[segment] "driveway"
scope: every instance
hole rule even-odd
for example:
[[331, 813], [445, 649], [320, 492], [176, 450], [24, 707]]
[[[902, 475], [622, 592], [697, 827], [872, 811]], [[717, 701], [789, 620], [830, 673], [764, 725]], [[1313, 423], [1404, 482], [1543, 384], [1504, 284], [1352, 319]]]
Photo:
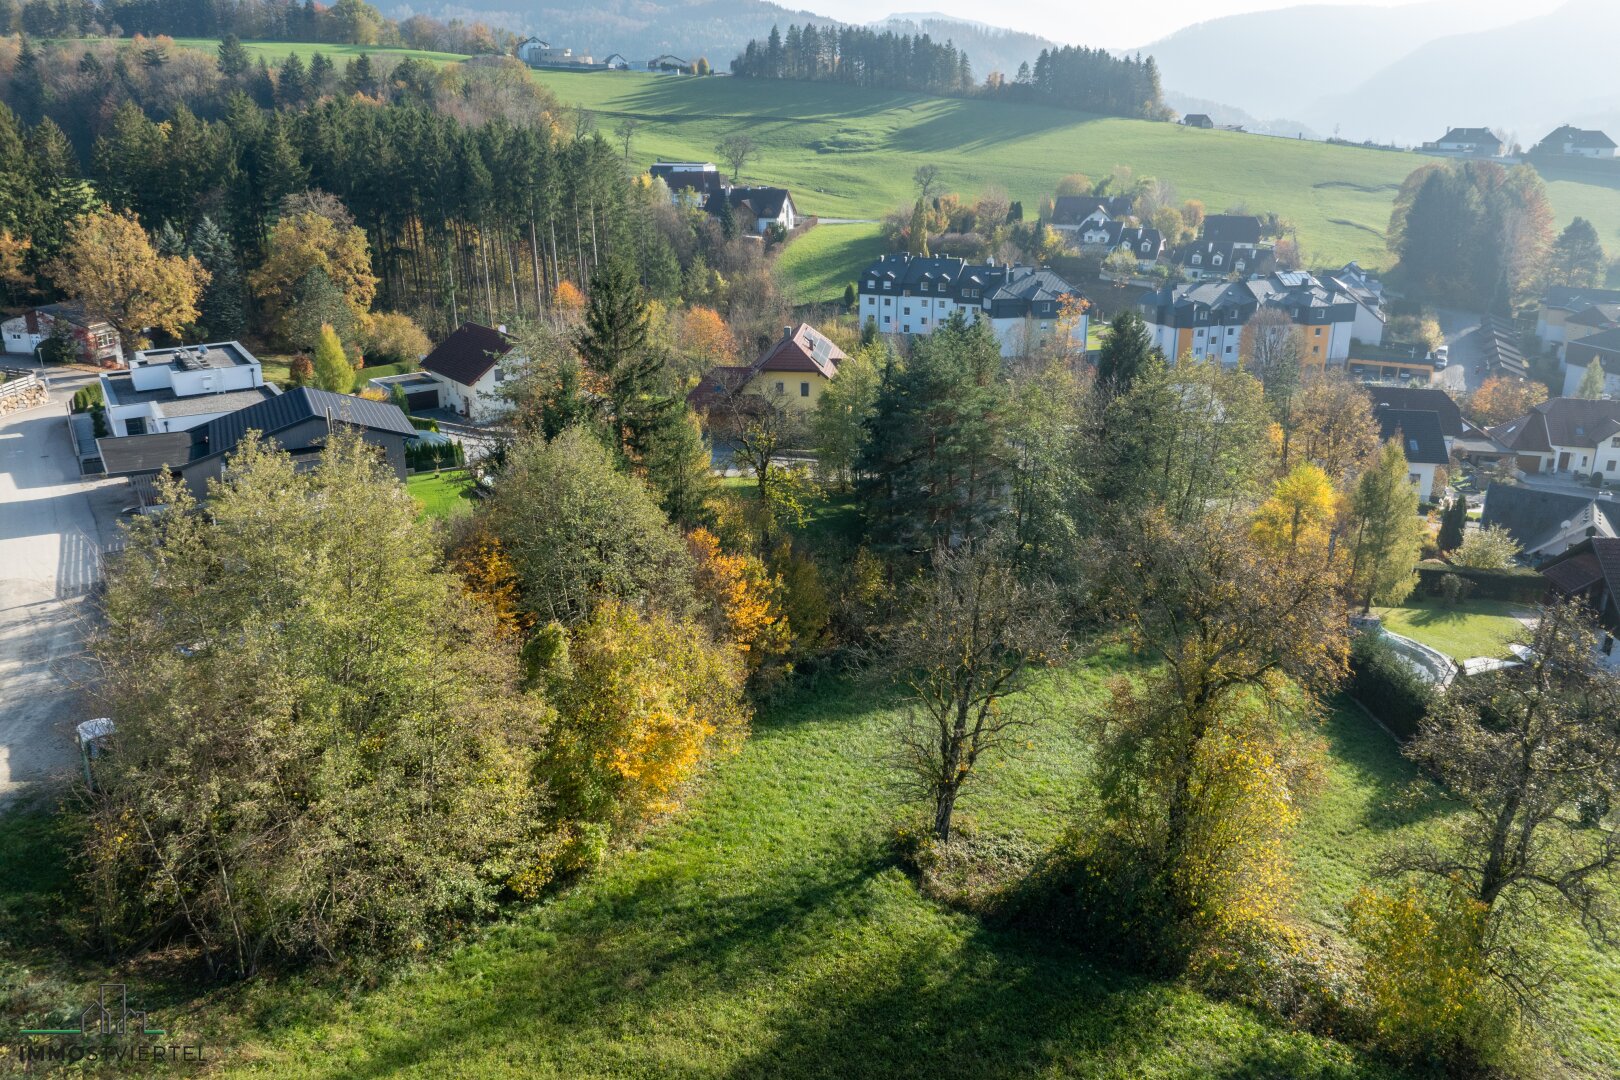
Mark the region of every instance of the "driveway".
[[1484, 359], [1479, 332], [1482, 320], [1481, 315], [1453, 309], [1439, 309], [1436, 314], [1449, 349], [1449, 365], [1443, 372], [1436, 373], [1434, 383], [1457, 397], [1478, 388], [1487, 376], [1474, 370]]
[[51, 404], [0, 417], [0, 805], [65, 774], [77, 765], [71, 735], [84, 707], [78, 687], [83, 674], [81, 649], [87, 612], [84, 597], [99, 577], [102, 545], [116, 534], [116, 514], [128, 497], [126, 484], [118, 480], [81, 481], [65, 418], [65, 402], [81, 379], [66, 379], [53, 388]]

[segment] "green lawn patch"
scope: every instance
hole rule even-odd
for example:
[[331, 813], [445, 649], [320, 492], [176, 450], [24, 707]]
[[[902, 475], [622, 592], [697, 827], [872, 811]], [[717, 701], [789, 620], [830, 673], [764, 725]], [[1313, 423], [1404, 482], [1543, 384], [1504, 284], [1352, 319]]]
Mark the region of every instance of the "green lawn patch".
[[1469, 600], [1454, 606], [1447, 606], [1431, 599], [1417, 599], [1398, 607], [1375, 609], [1385, 626], [1391, 631], [1429, 646], [1459, 661], [1479, 657], [1502, 657], [1508, 655], [1506, 645], [1526, 641], [1530, 632], [1516, 615], [1525, 611], [1522, 605], [1493, 600]]
[[794, 301], [798, 303], [828, 303], [842, 300], [846, 286], [854, 281], [861, 269], [884, 252], [877, 224], [852, 223], [819, 225], [789, 242], [778, 257], [778, 266], [795, 286]]
[[420, 473], [409, 476], [406, 481], [407, 492], [417, 501], [422, 517], [445, 519], [471, 510], [475, 482], [469, 473], [460, 470], [435, 473]]

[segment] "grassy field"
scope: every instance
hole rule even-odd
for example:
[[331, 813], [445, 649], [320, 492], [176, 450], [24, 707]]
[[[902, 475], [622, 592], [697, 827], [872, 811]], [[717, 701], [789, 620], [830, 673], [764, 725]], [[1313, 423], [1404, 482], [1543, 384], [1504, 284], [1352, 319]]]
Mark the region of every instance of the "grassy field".
[[[73, 842], [49, 816], [25, 816], [0, 833], [0, 864], [30, 868], [0, 876], [5, 949], [0, 951], [0, 1014], [15, 1021], [105, 975], [140, 981], [146, 1001], [178, 1036], [205, 1038], [222, 1075], [294, 1077], [435, 1076], [660, 1077], [1082, 1077], [1369, 1078], [1402, 1074], [1346, 1046], [1292, 1031], [1178, 985], [1122, 973], [1018, 929], [989, 924], [929, 900], [893, 859], [888, 836], [903, 813], [880, 760], [895, 713], [887, 694], [831, 680], [760, 714], [748, 744], [712, 772], [681, 814], [659, 824], [574, 889], [473, 934], [457, 949], [368, 988], [333, 985], [318, 975], [194, 991], [150, 967], [106, 973], [87, 961], [66, 977], [37, 945], [61, 946], [51, 924], [81, 910], [58, 852]], [[1379, 851], [1436, 824], [1446, 805], [1402, 797], [1415, 774], [1389, 738], [1348, 704], [1328, 712], [1318, 731], [1328, 763], [1292, 848], [1299, 873], [1299, 910], [1325, 942], [1342, 942], [1344, 901], [1369, 879]], [[1074, 721], [1121, 659], [1111, 653], [1047, 676], [1024, 705], [1046, 716], [1017, 754], [997, 762], [961, 809], [974, 843], [1012, 864], [1026, 863], [1062, 837], [1083, 779], [1087, 747]], [[1552, 1006], [1560, 1059], [1539, 1074], [1608, 1077], [1620, 1072], [1620, 963], [1561, 930], [1553, 935], [1568, 974]]]
[[406, 479], [407, 491], [419, 505], [421, 516], [429, 518], [447, 518], [470, 511], [472, 506], [472, 480], [468, 472], [454, 472], [414, 474]]
[[1389, 630], [1427, 645], [1459, 661], [1477, 657], [1501, 657], [1507, 655], [1506, 645], [1525, 641], [1530, 633], [1517, 616], [1525, 608], [1507, 602], [1475, 599], [1449, 607], [1430, 600], [1415, 600], [1399, 607], [1377, 609], [1377, 613]]
[[[1098, 179], [1118, 164], [1172, 182], [1181, 198], [1201, 198], [1212, 213], [1242, 204], [1255, 212], [1273, 211], [1297, 224], [1308, 264], [1358, 262], [1380, 268], [1390, 261], [1383, 242], [1395, 190], [1412, 170], [1435, 159], [1412, 154], [1085, 115], [1048, 107], [784, 81], [738, 82], [632, 73], [536, 71], [562, 102], [591, 110], [605, 132], [624, 116], [640, 122], [631, 157], [638, 166], [665, 159], [713, 159], [718, 140], [736, 131], [751, 135], [762, 151], [744, 170], [743, 180], [789, 186], [802, 212], [826, 217], [876, 218], [915, 197], [911, 176], [918, 164], [937, 164], [945, 188], [969, 195], [998, 184], [1032, 214], [1060, 177], [1077, 171]], [[871, 230], [843, 226], [850, 230], [810, 237], [807, 252], [783, 255], [804, 299], [833, 299], [875, 249]], [[1620, 178], [1594, 184], [1586, 173], [1554, 173], [1547, 183], [1560, 227], [1576, 214], [1592, 220], [1607, 248], [1620, 248]], [[248, 49], [276, 61], [291, 52], [345, 55], [362, 50], [354, 47], [249, 42]], [[436, 62], [454, 62], [450, 54], [417, 53]], [[181, 42], [210, 50], [216, 43], [200, 40]]]

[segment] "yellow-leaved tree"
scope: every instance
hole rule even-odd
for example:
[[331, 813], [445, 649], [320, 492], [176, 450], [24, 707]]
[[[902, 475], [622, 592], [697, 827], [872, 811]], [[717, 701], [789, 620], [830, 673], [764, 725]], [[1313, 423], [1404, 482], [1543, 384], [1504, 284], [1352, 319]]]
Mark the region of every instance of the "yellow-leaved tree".
[[310, 209], [281, 218], [270, 233], [266, 260], [248, 279], [278, 335], [286, 338], [291, 331], [289, 319], [299, 298], [300, 284], [315, 271], [329, 279], [359, 325], [364, 325], [375, 296], [378, 279], [373, 273], [369, 247], [364, 231], [356, 226], [339, 223], [328, 216]]
[[144, 347], [143, 330], [153, 327], [177, 336], [199, 317], [197, 303], [211, 276], [195, 258], [159, 255], [133, 212], [115, 212], [106, 207], [77, 219], [69, 228], [66, 242], [59, 254], [44, 269], [63, 291], [83, 304], [87, 315], [104, 320], [117, 330], [127, 348]]
[[721, 550], [717, 537], [705, 528], [697, 528], [687, 537], [696, 565], [694, 583], [711, 604], [715, 639], [735, 645], [750, 673], [757, 672], [769, 658], [787, 653], [793, 638], [780, 604], [781, 581], [753, 554], [728, 554]]
[[611, 830], [629, 827], [676, 806], [679, 790], [708, 759], [734, 748], [746, 734], [750, 714], [742, 693], [742, 666], [733, 647], [715, 644], [701, 625], [654, 611], [640, 611], [616, 600], [606, 600], [570, 636], [565, 655], [552, 660], [553, 695], [560, 715], [544, 769], [559, 811], [569, 822]]
[[1254, 537], [1264, 545], [1280, 553], [1297, 554], [1320, 554], [1326, 551], [1342, 500], [1325, 471], [1318, 465], [1307, 463], [1298, 466], [1276, 484], [1272, 494], [1258, 509], [1253, 526]]

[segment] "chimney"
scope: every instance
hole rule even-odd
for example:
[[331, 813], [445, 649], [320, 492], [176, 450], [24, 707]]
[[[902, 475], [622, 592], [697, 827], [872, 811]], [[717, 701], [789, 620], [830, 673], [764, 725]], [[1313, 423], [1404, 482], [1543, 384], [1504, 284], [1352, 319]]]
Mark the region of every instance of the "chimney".
[[784, 327], [784, 332], [783, 337], [786, 339], [793, 337], [794, 327], [790, 325]]
[[498, 333], [505, 335], [507, 332], [507, 324], [501, 324], [497, 326]]

